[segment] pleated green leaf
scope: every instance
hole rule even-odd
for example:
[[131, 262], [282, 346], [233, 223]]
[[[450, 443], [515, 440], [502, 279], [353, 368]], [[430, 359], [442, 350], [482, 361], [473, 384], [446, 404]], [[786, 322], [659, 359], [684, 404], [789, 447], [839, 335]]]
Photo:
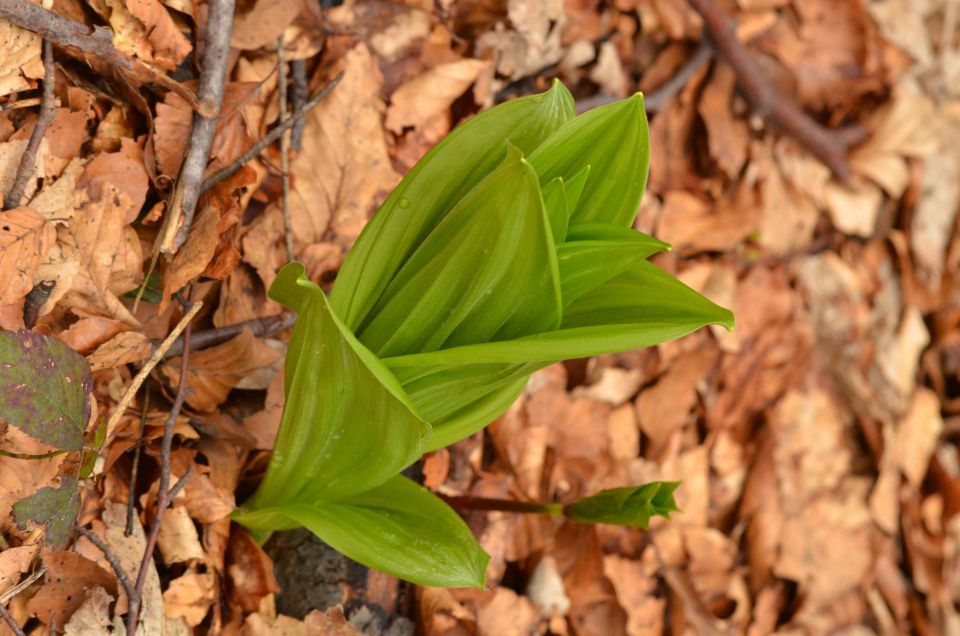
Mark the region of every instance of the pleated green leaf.
[[570, 216], [571, 222], [601, 222], [630, 227], [638, 211], [649, 169], [649, 137], [642, 95], [637, 94], [630, 98], [594, 109], [568, 122], [530, 155], [530, 161], [544, 185], [559, 177], [569, 181], [588, 165], [590, 170], [577, 203]]
[[670, 519], [670, 512], [679, 511], [673, 495], [680, 482], [654, 482], [637, 487], [624, 487], [605, 490], [592, 496], [583, 498], [565, 507], [564, 515], [573, 520], [585, 523], [598, 523], [633, 526], [645, 529], [649, 528], [649, 519], [653, 516], [660, 516]]
[[557, 246], [563, 304], [567, 306], [582, 295], [611, 279], [652, 255], [669, 249], [670, 245], [640, 232], [619, 226], [595, 223], [576, 224], [570, 230], [568, 241]]
[[399, 475], [370, 491], [331, 503], [310, 504], [304, 501], [238, 513], [234, 518], [252, 529], [269, 530], [279, 525], [298, 525], [306, 527], [338, 551], [362, 564], [422, 585], [440, 587], [464, 587], [483, 588], [485, 570], [490, 557], [479, 547], [471, 531], [459, 516], [434, 494], [406, 478]]
[[249, 506], [260, 507], [281, 502], [339, 500], [379, 485], [419, 458], [428, 442], [430, 427], [419, 415], [393, 374], [346, 329], [330, 309], [323, 291], [303, 275], [303, 266], [295, 262], [282, 269], [271, 288], [271, 296], [299, 313], [285, 361], [285, 405], [277, 440], [266, 477]]
[[365, 319], [370, 310], [412, 253], [462, 197], [502, 161], [508, 141], [527, 155], [574, 116], [573, 98], [562, 84], [555, 82], [552, 88], [544, 93], [511, 101], [477, 115], [458, 127], [426, 154], [406, 175], [367, 225], [350, 251], [339, 273], [330, 298], [331, 305], [349, 329], [355, 330]]
[[687, 334], [711, 323], [733, 328], [733, 316], [730, 311], [718, 306], [665, 272], [644, 260], [633, 267], [582, 296], [565, 308], [560, 329], [508, 341], [465, 346], [426, 353], [393, 357], [385, 362], [397, 372], [403, 367], [437, 364], [460, 364], [551, 361], [599, 355], [655, 345]]
[[536, 174], [517, 149], [513, 148], [498, 168], [476, 186], [443, 219], [402, 267], [357, 332], [357, 336], [368, 348], [383, 357], [493, 340], [509, 339], [556, 328], [560, 322], [560, 293], [556, 254]]

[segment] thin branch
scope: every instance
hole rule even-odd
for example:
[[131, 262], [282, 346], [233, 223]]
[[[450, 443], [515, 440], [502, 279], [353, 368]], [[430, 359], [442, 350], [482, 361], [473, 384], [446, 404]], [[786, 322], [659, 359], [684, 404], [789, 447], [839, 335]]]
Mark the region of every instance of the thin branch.
[[23, 630], [8, 610], [5, 605], [0, 605], [0, 614], [12, 632], [17, 636], [26, 636]]
[[316, 106], [333, 90], [343, 77], [343, 72], [341, 72], [317, 92], [300, 108], [295, 111], [292, 116], [276, 126], [266, 135], [240, 157], [227, 166], [204, 181], [200, 192], [204, 192], [232, 175], [244, 165], [253, 159], [265, 148], [279, 139], [283, 134], [287, 130]]
[[108, 420], [106, 428], [106, 440], [111, 439], [112, 434], [124, 413], [148, 375], [157, 364], [163, 359], [166, 352], [173, 344], [202, 306], [202, 301], [196, 301], [190, 309], [183, 317], [177, 325], [158, 347], [150, 358], [137, 374]]
[[[190, 342], [191, 350], [198, 350], [222, 343], [238, 335], [249, 328], [255, 337], [264, 337], [281, 332], [293, 326], [296, 320], [296, 314], [291, 312], [285, 312], [281, 314], [254, 319], [218, 328], [198, 332], [191, 337]], [[177, 339], [163, 354], [164, 358], [176, 357], [184, 352], [184, 339]]]
[[690, 4], [702, 16], [705, 29], [717, 51], [733, 68], [741, 91], [758, 114], [796, 139], [829, 167], [835, 177], [840, 181], [848, 182], [852, 175], [847, 159], [847, 153], [851, 146], [861, 142], [869, 135], [868, 131], [858, 126], [850, 127], [841, 132], [826, 129], [773, 87], [751, 55], [737, 37], [734, 21], [712, 0], [690, 0]]
[[12, 588], [1, 595], [0, 596], [0, 605], [6, 605], [8, 601], [16, 596], [29, 587], [43, 576], [47, 571], [46, 565], [41, 565], [36, 571], [31, 574], [25, 579]]
[[[306, 60], [300, 59], [291, 62], [292, 89], [291, 92], [292, 107], [295, 112], [299, 111], [309, 98], [309, 91]], [[295, 151], [299, 151], [302, 146], [302, 139], [306, 121], [304, 118], [298, 118], [291, 131], [290, 140], [290, 148]]]
[[182, 408], [188, 391], [189, 369], [189, 348], [191, 328], [188, 322], [184, 330], [184, 352], [181, 360], [179, 382], [176, 396], [169, 415], [165, 422], [161, 448], [161, 473], [157, 496], [155, 513], [132, 595], [129, 595], [129, 608], [126, 620], [126, 634], [133, 636], [137, 628], [144, 586], [157, 542], [164, 513], [170, 502], [170, 461], [174, 428], [176, 420]]
[[55, 68], [52, 43], [45, 39], [42, 46], [44, 72], [42, 100], [38, 117], [17, 169], [14, 181], [8, 194], [4, 198], [4, 209], [9, 210], [18, 207], [24, 195], [28, 181], [33, 177], [36, 171], [37, 156], [42, 140], [49, 125], [53, 120], [56, 110], [55, 81]]
[[139, 82], [152, 82], [174, 92], [188, 101], [195, 110], [200, 108], [195, 94], [184, 86], [160, 71], [119, 51], [114, 45], [111, 29], [101, 26], [89, 27], [26, 0], [0, 0], [0, 17], [18, 26], [38, 34], [72, 56], [87, 60], [85, 56], [113, 67]]
[[134, 595], [134, 586], [116, 554], [112, 550], [107, 543], [89, 529], [80, 527], [77, 531], [101, 551], [113, 570], [128, 599]]
[[144, 439], [150, 395], [149, 383], [144, 390], [144, 401], [142, 406], [139, 431], [137, 443], [135, 447], [130, 479], [126, 523], [124, 535], [128, 537], [133, 534], [133, 526], [134, 510], [136, 498], [136, 486], [139, 475], [139, 467]]
[[[292, 226], [291, 213], [289, 205], [289, 192], [290, 188], [289, 171], [289, 135], [285, 130], [280, 137], [281, 154], [282, 210], [284, 222], [284, 235], [288, 261], [294, 261], [295, 255], [292, 232]], [[278, 37], [278, 67], [279, 71], [278, 82], [279, 104], [279, 115], [278, 120], [281, 125], [287, 118], [287, 76], [283, 36]]]
[[170, 490], [167, 498], [168, 502], [172, 502], [175, 498], [185, 486], [192, 474], [193, 467], [191, 463], [187, 468], [184, 474], [174, 485]]

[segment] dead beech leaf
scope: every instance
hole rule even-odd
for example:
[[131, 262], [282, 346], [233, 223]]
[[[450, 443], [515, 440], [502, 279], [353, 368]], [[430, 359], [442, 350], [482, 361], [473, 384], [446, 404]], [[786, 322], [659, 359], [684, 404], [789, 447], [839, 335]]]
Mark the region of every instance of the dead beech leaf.
[[184, 287], [187, 283], [203, 273], [215, 255], [221, 234], [229, 227], [237, 222], [236, 215], [229, 215], [225, 218], [221, 218], [221, 212], [216, 206], [208, 205], [201, 210], [191, 228], [186, 241], [176, 254], [166, 269], [163, 280], [164, 284], [160, 312], [164, 311], [172, 294]]
[[41, 58], [41, 37], [37, 34], [15, 25], [5, 20], [0, 20], [0, 69], [0, 97], [5, 96], [15, 91], [20, 91], [30, 88], [31, 84], [30, 80], [42, 78], [44, 74], [43, 64]]
[[[240, 335], [220, 345], [192, 353], [190, 357], [189, 384], [193, 390], [186, 399], [192, 408], [207, 412], [211, 412], [225, 400], [229, 392], [242, 380], [275, 363], [281, 358], [282, 354], [262, 340], [255, 338], [249, 329], [245, 329]], [[160, 369], [165, 377], [175, 388], [179, 379], [180, 358], [176, 357], [166, 362]]]
[[111, 633], [110, 627], [119, 627], [119, 619], [116, 619], [116, 625], [110, 614], [110, 607], [114, 599], [104, 588], [97, 585], [86, 590], [83, 601], [64, 626], [64, 636], [100, 636]]
[[927, 473], [931, 457], [943, 428], [943, 420], [940, 413], [941, 407], [939, 400], [934, 392], [925, 388], [918, 388], [914, 394], [908, 410], [903, 419], [898, 426], [893, 449], [897, 464], [912, 488], [918, 489]]
[[[13, 185], [22, 155], [28, 143], [28, 138], [18, 138], [0, 143], [0, 191], [7, 193]], [[37, 167], [33, 179], [28, 179], [23, 198], [21, 202], [29, 199], [36, 192], [38, 179], [46, 178], [45, 164], [49, 151], [49, 143], [43, 139], [37, 154]]]
[[478, 76], [490, 63], [484, 60], [465, 59], [434, 67], [400, 86], [391, 96], [391, 105], [387, 112], [386, 127], [396, 133], [400, 133], [406, 127], [420, 127], [428, 120], [442, 113], [475, 82]]
[[661, 449], [673, 433], [679, 430], [687, 423], [690, 411], [696, 402], [696, 386], [714, 364], [717, 358], [716, 350], [706, 348], [685, 355], [676, 360], [656, 384], [642, 391], [636, 401], [636, 409], [640, 427], [650, 439], [654, 449]]
[[115, 597], [117, 593], [117, 583], [113, 574], [103, 569], [93, 561], [74, 552], [60, 551], [51, 551], [43, 556], [44, 564], [48, 567], [44, 584], [28, 603], [28, 609], [47, 625], [63, 625], [85, 600], [84, 590], [94, 586], [102, 587]]
[[189, 572], [171, 581], [167, 589], [163, 594], [163, 608], [167, 617], [173, 619], [182, 618], [192, 627], [200, 624], [203, 620], [216, 598], [215, 576], [213, 572]]
[[116, 335], [98, 347], [88, 358], [92, 371], [97, 371], [119, 367], [128, 363], [143, 360], [150, 356], [153, 351], [153, 344], [139, 331], [126, 331]]
[[357, 236], [377, 203], [377, 198], [395, 185], [398, 179], [390, 164], [380, 117], [383, 107], [379, 95], [382, 79], [378, 66], [365, 45], [361, 43], [346, 53], [332, 73], [342, 69], [346, 75], [332, 93], [309, 114], [304, 134], [302, 151], [291, 163], [292, 185], [290, 204], [294, 236], [300, 246], [321, 241], [329, 227], [351, 240]]
[[15, 330], [23, 326], [22, 318], [23, 299], [33, 286], [33, 273], [55, 240], [55, 229], [40, 214], [27, 207], [19, 207], [3, 213], [0, 217], [0, 308], [12, 306], [9, 319], [7, 310], [0, 312], [0, 326], [6, 329]]
[[275, 43], [277, 39], [299, 14], [303, 6], [303, 0], [257, 0], [249, 10], [244, 12], [238, 12], [234, 20], [231, 35], [231, 47], [243, 50], [253, 50]]
[[129, 204], [129, 197], [109, 183], [102, 183], [99, 200], [89, 200], [79, 207], [76, 213], [66, 226], [59, 227], [57, 234], [63, 261], [59, 266], [75, 272], [71, 277], [58, 281], [58, 287], [63, 284], [67, 290], [62, 301], [64, 305], [92, 315], [99, 315], [118, 319], [137, 327], [139, 323], [119, 299], [119, 295], [136, 288], [142, 277], [142, 255], [140, 242], [134, 230], [124, 223]]
[[201, 560], [205, 557], [196, 528], [185, 507], [174, 504], [165, 514], [162, 521], [158, 538], [158, 544], [165, 564], [181, 563], [193, 560]]
[[706, 125], [710, 154], [724, 173], [733, 179], [738, 175], [746, 160], [750, 136], [745, 122], [733, 114], [732, 102], [736, 83], [736, 75], [729, 65], [717, 65], [714, 70], [712, 77], [705, 87], [698, 105], [698, 110]]
[[248, 612], [255, 612], [260, 609], [261, 602], [267, 595], [278, 592], [280, 588], [275, 577], [272, 560], [245, 530], [233, 523], [231, 528], [225, 567], [228, 578], [228, 592], [232, 601]]
[[129, 325], [118, 320], [96, 316], [81, 319], [60, 333], [58, 337], [74, 350], [82, 354], [87, 354], [118, 334], [129, 330]]
[[537, 610], [527, 597], [518, 595], [511, 590], [503, 587], [497, 587], [491, 600], [477, 610], [477, 633], [484, 636], [525, 636], [533, 632], [537, 622], [539, 614]]
[[590, 73], [590, 79], [599, 85], [604, 94], [620, 98], [626, 97], [628, 92], [628, 77], [614, 42], [606, 41], [601, 45], [595, 66]]
[[361, 636], [363, 633], [345, 619], [342, 606], [338, 605], [330, 608], [323, 612], [316, 610], [311, 611], [303, 620], [309, 636]]
[[169, 71], [174, 70], [192, 50], [189, 40], [183, 35], [164, 6], [157, 0], [90, 0], [90, 6], [108, 22], [114, 33], [113, 38], [114, 45], [123, 52]]
[[647, 572], [641, 562], [629, 560], [615, 555], [605, 555], [603, 559], [603, 569], [606, 577], [612, 584], [619, 602], [627, 615], [627, 636], [652, 636], [656, 634], [662, 634], [664, 630], [663, 617], [666, 601], [656, 596], [657, 580]]
[[264, 450], [272, 450], [279, 427], [284, 401], [283, 371], [281, 370], [274, 378], [268, 387], [263, 410], [245, 418], [244, 427], [252, 434], [256, 441], [256, 448]]
[[40, 544], [34, 544], [8, 548], [0, 552], [0, 594], [5, 593], [19, 583], [22, 574], [28, 572], [34, 559], [40, 550]]
[[148, 177], [143, 161], [143, 153], [139, 145], [129, 138], [123, 137], [119, 151], [111, 153], [101, 152], [85, 165], [80, 183], [80, 187], [86, 187], [91, 198], [100, 197], [102, 182], [109, 182], [119, 191], [124, 192], [129, 199], [128, 208], [125, 213], [124, 222], [131, 223], [137, 218], [145, 202], [148, 189]]

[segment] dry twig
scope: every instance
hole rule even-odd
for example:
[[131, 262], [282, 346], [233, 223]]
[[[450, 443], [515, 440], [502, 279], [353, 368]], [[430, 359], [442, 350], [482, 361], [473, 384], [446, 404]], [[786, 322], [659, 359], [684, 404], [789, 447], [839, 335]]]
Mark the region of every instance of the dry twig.
[[[175, 422], [182, 408], [188, 391], [190, 326], [188, 322], [184, 330], [184, 352], [181, 360], [179, 382], [175, 399], [168, 417], [165, 422], [161, 448], [161, 473], [158, 489], [154, 516], [136, 581], [133, 587], [133, 592], [129, 597], [129, 607], [126, 619], [126, 633], [133, 636], [137, 627], [141, 606], [142, 594], [153, 555], [165, 511], [176, 492], [183, 487], [190, 473], [186, 473], [177, 484], [173, 493], [170, 489], [170, 460]], [[195, 315], [196, 311], [189, 311], [187, 315]]]
[[[250, 320], [218, 328], [198, 332], [191, 337], [190, 342], [191, 350], [198, 350], [216, 345], [226, 341], [240, 334], [246, 329], [250, 329], [254, 336], [261, 337], [272, 335], [290, 328], [296, 322], [296, 314], [291, 312], [285, 312], [278, 315], [264, 317]], [[164, 351], [163, 358], [175, 357], [182, 354], [184, 345], [184, 339], [179, 339]]]
[[36, 172], [37, 155], [43, 138], [48, 127], [54, 118], [56, 106], [55, 91], [55, 69], [52, 43], [45, 39], [43, 43], [43, 60], [44, 72], [42, 100], [38, 117], [19, 164], [16, 172], [14, 182], [9, 192], [4, 198], [4, 209], [12, 209], [19, 206], [24, 194], [28, 181]]
[[[292, 89], [291, 92], [291, 105], [294, 112], [299, 111], [309, 98], [309, 91], [306, 60], [300, 59], [291, 62]], [[290, 142], [290, 148], [298, 152], [302, 146], [302, 139], [306, 121], [304, 118], [298, 118], [291, 131]]]
[[45, 565], [41, 565], [36, 571], [31, 574], [25, 579], [12, 588], [1, 595], [0, 596], [0, 605], [5, 606], [9, 600], [13, 598], [29, 587], [38, 580], [46, 573], [47, 569]]
[[148, 361], [140, 370], [134, 378], [130, 386], [122, 397], [118, 405], [111, 415], [107, 423], [105, 440], [110, 440], [115, 429], [121, 418], [142, 384], [154, 367], [163, 359], [164, 355], [181, 333], [185, 330], [189, 323], [202, 306], [202, 301], [196, 301], [183, 317], [177, 325], [158, 347]]
[[317, 105], [333, 90], [343, 77], [343, 72], [341, 72], [312, 96], [303, 106], [295, 111], [291, 117], [280, 123], [242, 155], [227, 166], [204, 181], [201, 187], [201, 193], [206, 191], [229, 177], [254, 158], [265, 148], [276, 141], [291, 127]]
[[189, 102], [192, 108], [202, 110], [193, 92], [160, 71], [140, 61], [127, 56], [114, 46], [110, 28], [98, 26], [92, 28], [44, 8], [27, 0], [0, 0], [0, 17], [20, 27], [36, 33], [74, 57], [99, 61], [117, 69], [122, 73], [139, 82], [152, 82], [174, 92]]
[[[292, 226], [291, 213], [289, 205], [289, 191], [290, 187], [289, 174], [289, 135], [285, 130], [280, 137], [281, 156], [282, 210], [284, 222], [284, 235], [288, 261], [294, 261], [295, 255], [292, 233]], [[282, 124], [287, 118], [287, 73], [283, 38], [282, 34], [278, 39], [278, 68], [279, 72], [278, 81], [279, 110], [278, 123]]]
[[127, 573], [124, 569], [118, 557], [111, 549], [107, 543], [89, 529], [80, 527], [78, 532], [100, 550], [114, 571], [118, 581], [126, 594], [128, 599], [133, 597], [134, 592], [134, 587]]
[[5, 605], [0, 604], [0, 614], [12, 632], [17, 636], [26, 636], [23, 630], [8, 610]]
[[139, 467], [144, 439], [150, 395], [149, 384], [147, 384], [144, 390], [144, 399], [141, 412], [140, 424], [137, 443], [134, 449], [129, 486], [127, 513], [125, 529], [125, 536], [130, 537], [133, 532], [133, 526], [135, 502], [136, 498], [136, 486], [139, 475]]
[[690, 5], [699, 12], [703, 19], [705, 28], [718, 53], [729, 63], [734, 70], [740, 89], [757, 114], [795, 138], [828, 166], [837, 179], [848, 182], [852, 174], [847, 161], [848, 150], [865, 139], [870, 133], [859, 125], [840, 130], [828, 130], [815, 121], [795, 104], [777, 91], [764, 75], [756, 62], [737, 37], [734, 21], [712, 0], [690, 0]]
[[232, 30], [235, 0], [212, 0], [209, 4], [208, 18], [205, 27], [206, 34], [198, 90], [198, 97], [201, 103], [212, 114], [206, 115], [195, 113], [186, 152], [165, 222], [164, 232], [161, 236], [160, 251], [174, 253], [185, 241], [194, 217], [211, 148], [223, 99]]

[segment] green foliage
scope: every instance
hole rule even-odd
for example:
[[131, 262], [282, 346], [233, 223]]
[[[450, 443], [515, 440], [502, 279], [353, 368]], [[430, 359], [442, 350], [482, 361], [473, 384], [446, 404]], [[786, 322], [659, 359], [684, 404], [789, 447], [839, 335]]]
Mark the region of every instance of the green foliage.
[[609, 489], [588, 497], [583, 498], [564, 508], [564, 515], [573, 520], [585, 523], [597, 523], [636, 526], [647, 530], [651, 516], [660, 516], [670, 519], [670, 512], [679, 511], [673, 495], [680, 482], [654, 482], [637, 487], [628, 487]]
[[[573, 99], [558, 82], [548, 92], [500, 105], [467, 121], [429, 152], [405, 177], [364, 230], [343, 266], [328, 300], [295, 263], [283, 268], [270, 290], [271, 297], [299, 313], [286, 361], [285, 409], [270, 466], [260, 489], [233, 517], [261, 537], [270, 531], [305, 525], [343, 553], [367, 565], [425, 585], [481, 587], [487, 559], [461, 519], [433, 494], [396, 475], [424, 452], [451, 444], [480, 430], [516, 400], [532, 372], [557, 361], [654, 345], [714, 323], [732, 327], [733, 316], [645, 260], [670, 246], [631, 229], [648, 173], [648, 136], [641, 95], [573, 117]], [[645, 525], [650, 515], [670, 513], [674, 485], [651, 485], [602, 493], [571, 506], [580, 519]]]
[[45, 527], [45, 542], [52, 547], [63, 547], [69, 539], [79, 510], [80, 502], [77, 480], [69, 477], [61, 477], [60, 488], [45, 487], [13, 505], [13, 512], [18, 525], [22, 529], [26, 529], [27, 523], [31, 521], [41, 524]]

